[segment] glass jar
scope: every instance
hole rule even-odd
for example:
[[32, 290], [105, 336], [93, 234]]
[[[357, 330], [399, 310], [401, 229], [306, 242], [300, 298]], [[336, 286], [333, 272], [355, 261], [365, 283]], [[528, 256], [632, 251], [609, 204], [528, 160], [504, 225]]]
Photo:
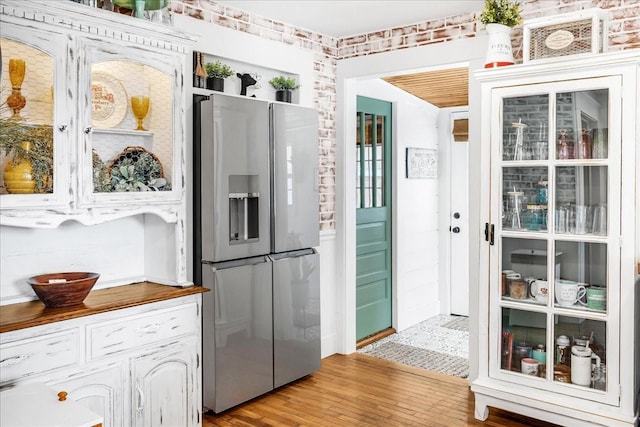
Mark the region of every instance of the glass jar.
[[570, 366], [571, 361], [570, 339], [564, 335], [559, 335], [556, 341], [556, 363], [562, 365]]
[[524, 224], [525, 228], [532, 231], [545, 230], [546, 228], [546, 205], [529, 204], [526, 211], [524, 215]]
[[537, 196], [537, 203], [540, 204], [545, 204], [545, 206], [548, 202], [548, 182], [546, 181], [539, 181], [536, 186]]

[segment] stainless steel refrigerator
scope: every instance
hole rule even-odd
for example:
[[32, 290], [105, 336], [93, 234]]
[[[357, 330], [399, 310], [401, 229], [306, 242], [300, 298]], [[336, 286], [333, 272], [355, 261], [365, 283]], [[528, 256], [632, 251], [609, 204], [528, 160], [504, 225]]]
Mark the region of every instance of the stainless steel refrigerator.
[[194, 280], [211, 289], [203, 298], [203, 405], [217, 413], [309, 374], [320, 367], [320, 331], [319, 256], [314, 249], [319, 243], [318, 182], [318, 116], [315, 110], [285, 103], [271, 103], [250, 98], [219, 94], [199, 98], [194, 106], [196, 121], [194, 128], [195, 186], [194, 209], [195, 250]]

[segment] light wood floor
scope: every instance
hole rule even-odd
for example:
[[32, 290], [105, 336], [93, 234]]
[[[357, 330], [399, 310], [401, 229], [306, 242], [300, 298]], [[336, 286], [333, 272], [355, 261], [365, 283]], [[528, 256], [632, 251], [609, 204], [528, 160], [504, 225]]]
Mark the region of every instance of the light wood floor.
[[220, 426], [308, 426], [312, 427], [365, 426], [395, 426], [399, 427], [420, 426], [493, 426], [549, 427], [553, 425], [492, 408], [488, 420], [483, 423], [474, 419], [473, 414], [474, 401], [466, 380], [434, 373], [361, 354], [355, 353], [347, 356], [334, 355], [324, 359], [320, 370], [300, 380], [218, 415], [204, 415], [203, 427]]

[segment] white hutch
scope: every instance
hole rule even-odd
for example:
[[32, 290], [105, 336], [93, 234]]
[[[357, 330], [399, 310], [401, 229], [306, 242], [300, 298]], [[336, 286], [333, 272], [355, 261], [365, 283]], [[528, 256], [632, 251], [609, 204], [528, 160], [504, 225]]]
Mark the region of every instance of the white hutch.
[[[190, 85], [192, 37], [165, 25], [67, 1], [24, 1], [0, 0], [2, 67], [2, 111], [3, 140], [0, 161], [0, 252], [2, 256], [0, 268], [0, 360], [2, 389], [22, 382], [40, 382], [66, 389], [72, 399], [102, 415], [105, 426], [166, 425], [201, 425], [200, 330], [202, 288], [192, 286], [187, 276], [185, 81]], [[102, 275], [83, 305], [64, 309], [45, 309], [24, 280], [33, 275], [62, 271], [95, 271]], [[36, 179], [27, 184], [4, 172], [25, 172], [20, 156], [29, 158], [28, 170]], [[16, 133], [33, 143], [15, 145]]]
[[[638, 426], [640, 380], [640, 288], [636, 261], [639, 253], [638, 205], [639, 201], [638, 178], [640, 92], [639, 80], [640, 50], [620, 52], [560, 58], [476, 72], [482, 95], [481, 132], [483, 180], [488, 196], [482, 205], [487, 220], [482, 252], [479, 298], [479, 377], [470, 386], [475, 395], [475, 417], [485, 421], [491, 406], [564, 425]], [[572, 358], [572, 346], [578, 347]]]

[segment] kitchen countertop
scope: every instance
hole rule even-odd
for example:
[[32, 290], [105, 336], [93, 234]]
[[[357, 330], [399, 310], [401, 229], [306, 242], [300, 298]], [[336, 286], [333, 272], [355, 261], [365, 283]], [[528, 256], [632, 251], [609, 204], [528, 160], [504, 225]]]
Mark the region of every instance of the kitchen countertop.
[[61, 308], [48, 308], [39, 300], [0, 306], [0, 333], [12, 331], [95, 314], [187, 296], [206, 292], [210, 289], [199, 286], [194, 286], [186, 288], [167, 286], [149, 282], [143, 282], [92, 291], [88, 295], [83, 304]]

